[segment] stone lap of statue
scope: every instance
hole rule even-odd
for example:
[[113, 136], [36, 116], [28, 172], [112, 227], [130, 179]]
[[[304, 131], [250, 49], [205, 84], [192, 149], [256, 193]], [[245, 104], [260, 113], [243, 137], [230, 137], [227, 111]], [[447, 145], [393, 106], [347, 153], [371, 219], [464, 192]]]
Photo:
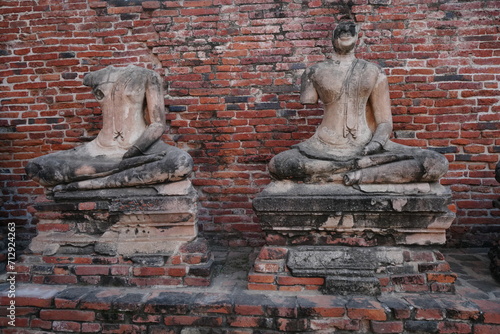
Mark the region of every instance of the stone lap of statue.
[[389, 137], [392, 131], [392, 118], [387, 77], [377, 65], [355, 58], [354, 51], [358, 36], [357, 26], [352, 22], [342, 22], [335, 29], [333, 39], [334, 52], [332, 59], [312, 66], [305, 71], [302, 77], [300, 100], [304, 104], [316, 104], [320, 98], [324, 105], [324, 114], [322, 122], [311, 138], [275, 156], [269, 164], [270, 173], [276, 179], [288, 179], [309, 182], [342, 182], [346, 185], [367, 184], [398, 184], [436, 181], [447, 172], [448, 162], [444, 156], [433, 151], [401, 145], [390, 141]]
[[186, 152], [162, 142], [161, 138], [166, 128], [163, 91], [160, 77], [154, 71], [131, 65], [118, 68], [111, 66], [86, 75], [83, 84], [91, 87], [95, 97], [101, 105], [103, 116], [103, 126], [97, 137], [90, 142], [70, 150], [53, 153], [33, 159], [26, 167], [27, 175], [45, 187], [52, 187], [55, 192], [62, 191], [113, 188], [149, 185], [185, 179], [191, 173], [193, 164], [191, 156]]

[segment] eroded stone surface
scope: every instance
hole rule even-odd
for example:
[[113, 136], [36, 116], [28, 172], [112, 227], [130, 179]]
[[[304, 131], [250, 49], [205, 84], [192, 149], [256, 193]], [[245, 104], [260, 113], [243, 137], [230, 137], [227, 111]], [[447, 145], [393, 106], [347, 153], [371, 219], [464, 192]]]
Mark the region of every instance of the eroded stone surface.
[[[327, 242], [325, 238], [321, 239], [320, 234], [332, 235], [338, 239], [346, 238], [361, 238], [371, 245], [421, 244], [443, 244], [446, 240], [445, 232], [454, 220], [455, 214], [447, 208], [451, 203], [451, 192], [438, 184], [430, 184], [431, 191], [422, 194], [376, 193], [369, 195], [353, 188], [338, 184], [328, 183], [315, 185], [285, 181], [272, 183], [253, 200], [254, 209], [264, 230], [286, 236], [288, 242], [295, 243], [293, 236], [308, 236], [313, 245]], [[335, 243], [331, 237], [327, 243]], [[317, 241], [311, 241], [313, 237]]]
[[64, 250], [66, 253], [70, 247], [77, 248], [89, 254], [95, 252], [96, 254], [130, 256], [136, 254], [172, 254], [183, 244], [197, 237], [197, 224], [198, 196], [188, 179], [182, 182], [160, 185], [161, 194], [154, 188], [143, 189], [139, 188], [136, 196], [125, 196], [113, 189], [105, 189], [67, 193], [59, 193], [56, 201], [48, 201], [37, 204], [39, 227], [38, 235], [31, 241], [30, 248], [31, 252], [52, 255]]

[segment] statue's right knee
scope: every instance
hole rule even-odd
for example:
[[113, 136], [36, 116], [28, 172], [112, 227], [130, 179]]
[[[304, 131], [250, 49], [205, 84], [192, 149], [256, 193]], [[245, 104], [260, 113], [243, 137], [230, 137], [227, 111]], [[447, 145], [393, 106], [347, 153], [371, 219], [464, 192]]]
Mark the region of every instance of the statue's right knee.
[[43, 157], [39, 157], [32, 160], [26, 165], [25, 169], [26, 173], [30, 178], [44, 186], [50, 186], [58, 184], [65, 180], [62, 177], [62, 172], [55, 166], [47, 163]]
[[269, 164], [269, 171], [272, 176], [277, 179], [300, 179], [305, 177], [304, 167], [301, 161], [294, 152], [295, 150], [291, 150], [280, 153], [272, 158]]
[[445, 156], [439, 153], [433, 151], [427, 150], [425, 153], [425, 157], [423, 162], [423, 166], [425, 171], [425, 173], [422, 181], [431, 182], [437, 181], [440, 178], [445, 175], [448, 170], [448, 165], [449, 165], [448, 161]]
[[179, 161], [175, 172], [174, 173], [177, 178], [183, 179], [187, 177], [192, 173], [193, 167], [193, 160], [191, 156], [189, 154], [185, 153], [186, 154], [180, 157], [179, 156]]

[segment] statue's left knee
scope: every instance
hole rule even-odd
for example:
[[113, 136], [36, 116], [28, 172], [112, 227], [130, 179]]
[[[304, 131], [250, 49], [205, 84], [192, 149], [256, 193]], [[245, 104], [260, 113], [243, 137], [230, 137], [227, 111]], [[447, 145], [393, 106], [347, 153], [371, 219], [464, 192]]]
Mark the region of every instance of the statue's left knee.
[[425, 150], [425, 157], [423, 163], [425, 173], [423, 177], [424, 181], [436, 181], [447, 173], [449, 163], [445, 156], [439, 153], [429, 150]]
[[172, 174], [172, 178], [181, 180], [182, 179], [186, 178], [192, 173], [193, 167], [193, 160], [191, 156], [187, 153], [183, 151], [183, 154], [179, 155], [177, 160], [176, 167]]

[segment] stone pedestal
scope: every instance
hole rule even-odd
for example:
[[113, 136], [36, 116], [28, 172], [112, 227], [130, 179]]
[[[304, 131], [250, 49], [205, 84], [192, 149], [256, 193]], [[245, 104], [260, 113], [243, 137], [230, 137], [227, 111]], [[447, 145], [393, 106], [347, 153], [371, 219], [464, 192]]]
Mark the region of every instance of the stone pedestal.
[[450, 210], [451, 202], [451, 192], [439, 184], [420, 184], [400, 185], [399, 189], [394, 185], [382, 185], [364, 186], [361, 190], [339, 184], [304, 184], [283, 181], [272, 183], [254, 199], [253, 206], [263, 228], [267, 233], [269, 245], [316, 245], [337, 244], [363, 246], [419, 245], [444, 244], [446, 240], [446, 230], [454, 220], [455, 214]]
[[149, 285], [209, 285], [213, 259], [206, 241], [198, 238], [197, 223], [197, 212], [198, 208], [197, 193], [188, 180], [178, 182], [141, 188], [104, 189], [100, 190], [55, 193], [51, 199], [44, 198], [35, 203], [38, 234], [32, 241], [29, 247], [31, 254], [25, 256], [18, 272], [23, 272], [24, 280], [36, 283], [73, 284], [73, 283], [132, 286]]
[[[276, 289], [319, 289], [328, 294], [364, 294], [373, 295], [393, 291], [413, 292], [417, 291], [436, 292], [454, 292], [453, 286], [456, 276], [450, 269], [441, 254], [432, 248], [446, 242], [446, 230], [456, 217], [452, 209], [450, 191], [438, 184], [366, 185], [354, 188], [338, 184], [307, 184], [282, 181], [272, 183], [254, 199], [253, 206], [265, 232], [268, 246], [263, 248], [249, 277], [249, 288], [262, 289], [264, 284], [276, 285]], [[264, 278], [259, 275], [272, 275]]]

